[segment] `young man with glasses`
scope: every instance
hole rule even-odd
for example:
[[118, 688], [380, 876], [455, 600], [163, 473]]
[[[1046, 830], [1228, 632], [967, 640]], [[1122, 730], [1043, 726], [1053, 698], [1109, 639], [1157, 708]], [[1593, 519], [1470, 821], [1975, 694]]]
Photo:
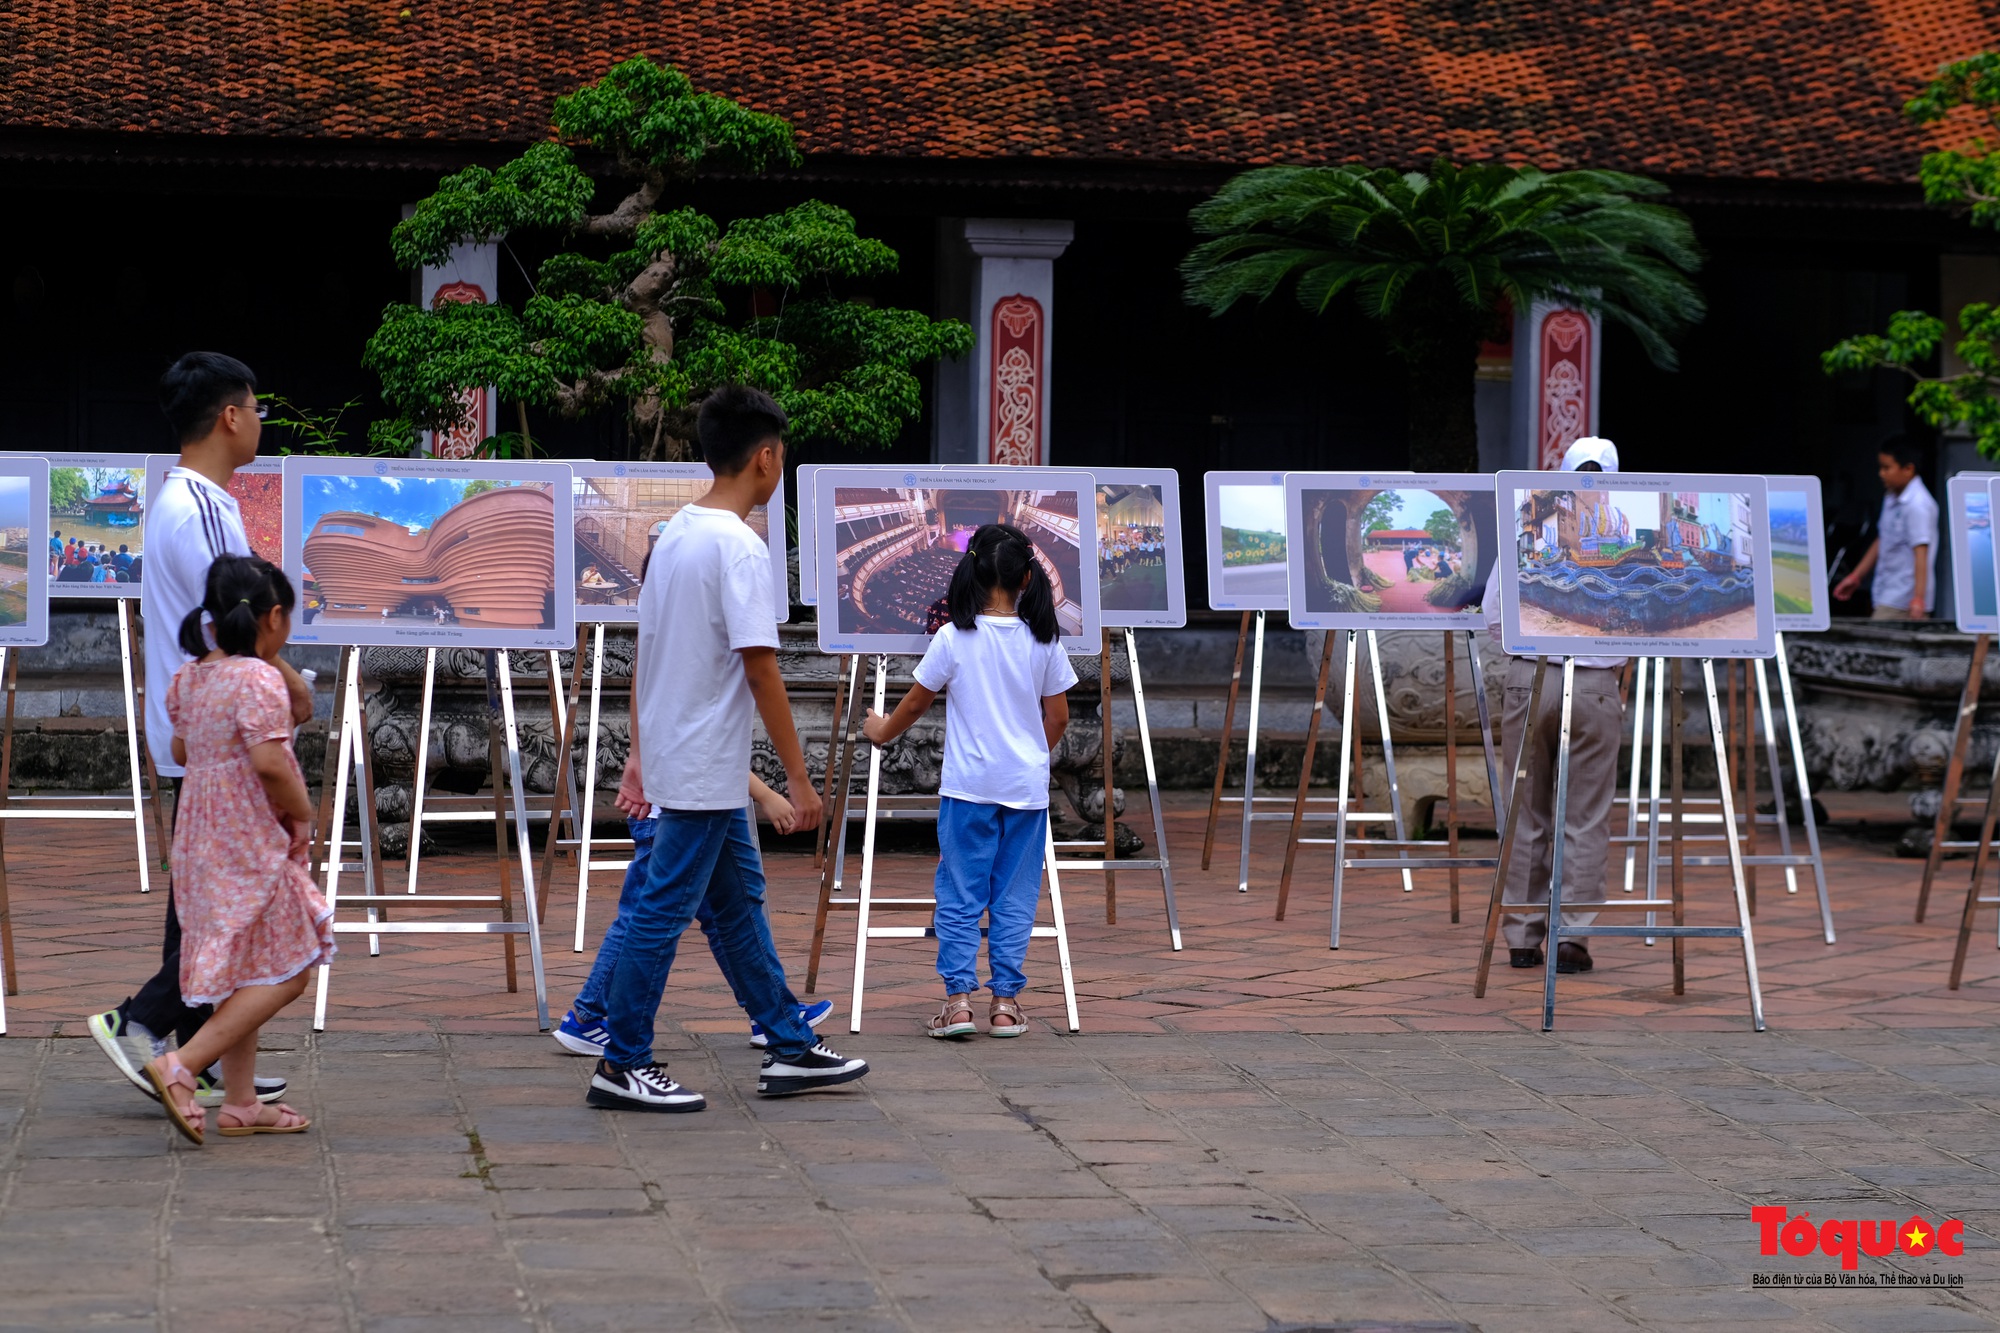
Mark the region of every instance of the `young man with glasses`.
[[[146, 506], [142, 606], [145, 619], [146, 743], [158, 771], [177, 790], [184, 769], [172, 760], [173, 729], [164, 704], [169, 683], [188, 658], [179, 648], [178, 627], [204, 597], [209, 567], [220, 554], [252, 555], [236, 502], [226, 488], [235, 471], [256, 457], [264, 409], [256, 400], [254, 373], [239, 360], [213, 352], [188, 352], [160, 380], [161, 405], [180, 444], [179, 459]], [[140, 1070], [165, 1050], [169, 1032], [184, 1044], [205, 1021], [209, 1007], [184, 1004], [180, 986], [180, 928], [169, 881], [161, 969], [117, 1008], [90, 1016], [91, 1034], [127, 1080], [150, 1097], [156, 1095]], [[312, 717], [310, 687], [289, 664], [279, 659], [297, 723]], [[221, 1073], [214, 1066], [197, 1075], [201, 1104], [221, 1104]], [[257, 1078], [260, 1101], [274, 1101], [286, 1093], [283, 1079]]]

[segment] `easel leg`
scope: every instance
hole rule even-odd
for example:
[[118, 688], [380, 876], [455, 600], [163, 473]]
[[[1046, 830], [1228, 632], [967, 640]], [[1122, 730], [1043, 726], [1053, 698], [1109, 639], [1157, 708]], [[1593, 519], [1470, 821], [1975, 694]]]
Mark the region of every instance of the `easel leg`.
[[1284, 921], [1298, 849], [1321, 725], [1324, 715], [1325, 695], [1334, 650], [1336, 631], [1326, 631], [1305, 744], [1300, 778], [1289, 828], [1274, 920]]
[[[1765, 1028], [1751, 917], [1747, 870], [1741, 848], [1732, 835], [1727, 841], [1738, 920], [1754, 1031], [1763, 1032]], [[1717, 718], [1716, 706], [1717, 692], [1712, 659], [1703, 659], [1702, 664], [1708, 700], [1712, 739], [1718, 765], [1726, 765], [1727, 757], [1725, 739]], [[1724, 828], [1733, 832], [1735, 820], [1731, 775], [1725, 771], [1719, 773], [1719, 791]], [[1753, 754], [1747, 716], [1743, 747], [1747, 754]], [[1745, 812], [1754, 828], [1753, 808]]]
[[[546, 1031], [550, 1028], [546, 992], [546, 982], [539, 927], [538, 897], [530, 842], [526, 792], [519, 746], [508, 654], [502, 650], [498, 655], [508, 777], [513, 789], [513, 811], [517, 829], [517, 842], [523, 888], [531, 971], [536, 995], [538, 1030]], [[505, 820], [501, 818], [502, 842], [505, 838]], [[496, 769], [496, 786], [501, 778]]]
[[[1395, 839], [1399, 842], [1407, 840], [1408, 834], [1403, 812], [1381, 664], [1377, 631], [1367, 630], [1366, 635], [1386, 774]], [[1413, 892], [1413, 876], [1409, 869], [1401, 871], [1405, 893]]]
[[[1671, 748], [1672, 758], [1672, 809], [1671, 878], [1674, 926], [1684, 925], [1684, 832], [1686, 821], [1684, 797], [1684, 696], [1682, 688], [1682, 660], [1677, 658], [1671, 662], [1673, 707]], [[1673, 976], [1673, 993], [1678, 996], [1685, 994], [1684, 941], [1676, 935], [1671, 941]], [[1716, 704], [1711, 700], [1709, 707], [1713, 713]]]
[[[357, 649], [349, 680], [354, 747], [358, 837], [362, 861], [364, 891], [371, 900], [370, 921], [385, 919], [384, 910], [374, 904], [381, 897], [382, 875], [372, 763], [372, 747], [368, 742], [364, 699], [362, 650]], [[370, 955], [380, 954], [380, 937], [372, 934], [369, 938]]]
[[[547, 677], [552, 723], [558, 746], [557, 773], [552, 787], [550, 816], [543, 857], [542, 885], [553, 884], [556, 858], [560, 849], [562, 824], [567, 820], [572, 840], [579, 839], [579, 799], [576, 787], [572, 753], [584, 659], [580, 644], [573, 656], [572, 678], [567, 688], [566, 704], [560, 681], [559, 653], [552, 651], [547, 652]], [[545, 892], [538, 896], [538, 907], [544, 921], [551, 893]], [[555, 803], [559, 798], [567, 801], [559, 810]]]
[[850, 790], [858, 722], [861, 712], [862, 658], [858, 653], [851, 658], [853, 674], [848, 692], [846, 716], [836, 719], [835, 750], [829, 753], [828, 770], [839, 769], [831, 790], [828, 853], [821, 868], [820, 890], [804, 988], [805, 994], [815, 993], [831, 900], [839, 888], [843, 872], [851, 798]]
[[[1728, 728], [1723, 756], [1732, 782], [1744, 772], [1743, 756], [1749, 747], [1750, 726], [1747, 714], [1747, 687], [1744, 693], [1745, 709], [1739, 710], [1737, 689], [1738, 677], [1737, 663], [1725, 661], [1724, 670], [1728, 688]], [[1745, 816], [1746, 827], [1740, 829], [1732, 822], [1723, 826], [1731, 844], [1746, 842], [1754, 852], [1756, 841], [1753, 806]], [[1746, 867], [1748, 899], [1753, 916], [1756, 904], [1756, 880], [1754, 867]], [[1723, 799], [1721, 806], [1732, 806], [1734, 801]], [[1719, 791], [1719, 797], [1729, 797], [1732, 793]]]
[[1240, 687], [1245, 648], [1251, 625], [1252, 613], [1244, 611], [1241, 620], [1225, 709], [1219, 752], [1206, 825], [1201, 864], [1203, 871], [1210, 868], [1214, 841], [1225, 782], [1228, 755], [1233, 733], [1233, 724]]
[[1641, 777], [1643, 764], [1649, 659], [1642, 656], [1636, 659], [1632, 697], [1632, 753], [1628, 791], [1624, 891], [1628, 895], [1634, 891], [1637, 856], [1637, 839]]
[[1263, 662], [1266, 612], [1260, 610], [1255, 613], [1253, 660], [1249, 707], [1240, 848], [1238, 891], [1248, 892], [1256, 779], [1257, 744], [1261, 698], [1261, 673]]
[[[1068, 1029], [1072, 1034], [1080, 1031], [1080, 1019], [1074, 984], [1072, 965], [1051, 822], [1045, 824], [1045, 870], [1049, 889], [1052, 919], [1057, 947], [1060, 973], [1065, 1000]], [[854, 1031], [858, 1031], [858, 1013]]]
[[[170, 869], [170, 836], [165, 811], [165, 804], [156, 767], [144, 739], [146, 687], [142, 646], [145, 629], [142, 611], [128, 599], [121, 599], [120, 606], [131, 608], [132, 622], [135, 632], [135, 646], [128, 655], [132, 673], [127, 692], [133, 697], [137, 726], [133, 746], [143, 765], [156, 844], [162, 849], [157, 863], [162, 872]], [[149, 891], [149, 882], [142, 879], [142, 891]]]
[[[859, 1033], [862, 1012], [876, 838], [879, 809], [881, 748], [871, 745], [870, 749], [861, 868], [857, 888], [857, 927], [850, 1016], [850, 1032]], [[874, 707], [879, 712], [886, 708], [887, 656], [878, 655], [875, 660]]]
[[1499, 804], [1504, 813], [1500, 821], [1500, 837], [1475, 982], [1474, 998], [1483, 998], [1488, 982], [1495, 943], [1503, 913], [1504, 891], [1517, 841], [1520, 800], [1523, 794], [1532, 750], [1541, 694], [1547, 671], [1547, 658], [1539, 658], [1533, 678], [1521, 742], [1508, 766], [1508, 784], [1504, 799]]
[[[1969, 741], [1983, 683], [1983, 666], [1993, 638], [1988, 633], [1976, 636], [1955, 726], [1953, 742], [1941, 792], [1941, 801], [1920, 887], [1914, 919], [1920, 923], [1924, 920], [1933, 883], [1955, 821]], [[1788, 716], [1795, 718], [1796, 714], [1789, 702], [1789, 675], [1781, 647], [1779, 655], [1781, 683], [1788, 697]], [[1807, 801], [1806, 816], [1811, 821], [1811, 806]]]
[[410, 827], [406, 851], [407, 893], [415, 894], [417, 889], [424, 800], [427, 784], [427, 764], [437, 657], [436, 648], [427, 648], [425, 652], [416, 761], [412, 782], [412, 797]]
[[[1761, 719], [1766, 763], [1771, 779], [1774, 815], [1780, 855], [1789, 859], [1793, 854], [1783, 773], [1776, 732], [1776, 721], [1771, 708], [1768, 676], [1762, 659], [1754, 659], [1749, 665], [1755, 676], [1754, 708], [1756, 717]], [[1753, 751], [1750, 766], [1752, 781], [1747, 813], [1754, 824], [1756, 816], [1754, 775], [1755, 761], [1753, 736]], [[1786, 865], [1785, 872], [1788, 895], [1797, 893], [1797, 874], [1795, 866]], [[1782, 636], [1779, 635], [1779, 652], [1783, 651]]]
[[834, 805], [833, 796], [837, 754], [841, 747], [843, 738], [841, 730], [846, 694], [857, 685], [850, 683], [850, 672], [858, 679], [859, 655], [844, 654], [838, 658], [835, 677], [836, 687], [830, 717], [829, 743], [823, 774], [822, 808], [824, 812], [821, 827], [817, 830], [813, 863], [815, 870], [823, 867], [828, 844]]
[[1776, 659], [1781, 695], [1783, 701], [1803, 824], [1814, 877], [1825, 944], [1835, 944], [1835, 934], [1809, 779], [1783, 637], [1779, 633], [1779, 649]]
[[[1456, 647], [1451, 632], [1445, 631], [1443, 644], [1445, 665], [1444, 697], [1446, 814], [1445, 818], [1448, 856], [1455, 860], [1458, 853], [1456, 693], [1455, 669]], [[1456, 925], [1460, 920], [1460, 882], [1458, 869], [1454, 866], [1449, 873], [1449, 901], [1451, 922]]]
[[1947, 989], [1956, 990], [1960, 987], [1983, 883], [1994, 840], [1996, 818], [2000, 818], [2000, 754], [1996, 754], [1994, 783], [1990, 785], [1977, 841]]
[[1475, 631], [1465, 631], [1465, 639], [1473, 687], [1484, 762], [1488, 779], [1490, 799], [1494, 806], [1496, 834], [1504, 816], [1499, 764], [1497, 759], [1492, 721], [1484, 678], [1484, 672]]
[[[323, 896], [337, 914], [352, 730], [346, 702], [349, 672], [358, 666], [358, 649], [344, 647], [340, 652], [323, 762], [319, 816], [315, 828], [311, 866], [315, 869], [324, 868]], [[330, 978], [330, 962], [319, 966], [312, 1026], [314, 1031], [325, 1030]]]
[[[1658, 899], [1658, 871], [1662, 816], [1661, 793], [1664, 764], [1664, 730], [1667, 671], [1666, 659], [1652, 659], [1651, 675], [1653, 683], [1651, 757], [1649, 783], [1646, 864], [1647, 869], [1646, 896], [1650, 901]], [[1656, 924], [1656, 914], [1649, 909], [1646, 916], [1648, 926]], [[1644, 941], [1647, 948], [1655, 945], [1655, 938], [1649, 937]]]
[[1124, 632], [1142, 752], [1147, 778], [1149, 799], [1153, 821], [1157, 858], [1160, 864], [1163, 897], [1173, 950], [1181, 951], [1182, 943], [1172, 882], [1172, 873], [1162, 803], [1150, 737], [1149, 723], [1137, 648], [1135, 631], [1128, 628]]
[[[503, 715], [499, 673], [504, 655], [487, 649], [485, 660], [488, 697], [489, 763], [493, 793], [496, 852], [500, 882], [500, 901], [502, 920], [509, 923], [514, 919], [513, 912], [506, 782], [502, 756]], [[508, 933], [503, 935], [506, 988], [510, 994], [518, 991], [516, 935]], [[525, 843], [528, 835], [525, 821], [517, 836]], [[505, 716], [511, 721], [511, 702], [509, 698]]]
[[[11, 908], [5, 861], [5, 830], [9, 820], [0, 819], [0, 996], [19, 994], [18, 972], [11, 918]], [[5, 682], [5, 721], [4, 740], [0, 740], [0, 811], [10, 807], [11, 755], [15, 724], [18, 653], [0, 645], [0, 676]], [[0, 998], [0, 1034], [4, 1034], [6, 1021], [4, 998]], [[141, 875], [145, 873], [145, 854], [143, 850], [143, 825], [141, 821]], [[125, 604], [120, 601], [121, 612]]]
[[1551, 826], [1551, 871], [1545, 928], [1545, 980], [1542, 1031], [1552, 1031], [1554, 1024], [1555, 993], [1562, 924], [1562, 883], [1565, 843], [1574, 686], [1574, 658], [1565, 657], [1563, 664], [1563, 677]]
[[144, 790], [141, 784], [140, 739], [134, 685], [130, 602], [122, 598], [117, 601], [117, 611], [129, 770], [132, 787], [132, 811], [141, 893], [150, 893], [149, 858], [145, 832]]
[[1105, 907], [1107, 924], [1116, 924], [1116, 876], [1112, 866], [1116, 858], [1114, 792], [1114, 738], [1111, 689], [1112, 661], [1111, 634], [1109, 629], [1103, 629], [1100, 659], [1100, 694], [1101, 740], [1100, 761], [1103, 783], [1103, 812]]
[[1358, 682], [1358, 632], [1349, 629], [1345, 634], [1345, 659], [1340, 746], [1341, 752], [1334, 819], [1335, 825], [1335, 856], [1329, 946], [1333, 950], [1339, 949], [1349, 815], [1349, 781], [1354, 753], [1348, 738], [1353, 735]]
[[573, 952], [584, 952], [588, 895], [593, 849], [594, 807], [597, 775], [605, 625], [593, 624], [589, 711], [586, 741], [586, 764], [583, 806], [578, 823], [578, 888]]

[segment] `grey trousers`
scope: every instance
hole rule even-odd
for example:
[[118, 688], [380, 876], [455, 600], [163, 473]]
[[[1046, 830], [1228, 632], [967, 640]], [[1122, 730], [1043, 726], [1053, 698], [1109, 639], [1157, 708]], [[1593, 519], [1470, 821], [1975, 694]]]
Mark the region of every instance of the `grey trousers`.
[[[1616, 670], [1579, 667], [1574, 673], [1568, 789], [1563, 852], [1563, 896], [1566, 902], [1602, 902], [1610, 837], [1609, 818], [1617, 787], [1617, 762], [1622, 736], [1622, 712]], [[1543, 903], [1541, 913], [1507, 913], [1502, 924], [1508, 948], [1533, 948], [1544, 942], [1553, 844], [1553, 812], [1562, 697], [1560, 664], [1551, 660], [1538, 706], [1533, 747], [1517, 796], [1522, 805], [1502, 900], [1509, 904]], [[1536, 662], [1517, 658], [1510, 662], [1502, 711], [1503, 785], [1510, 780], [1525, 730]], [[1584, 926], [1595, 920], [1596, 912], [1563, 912], [1565, 926]]]

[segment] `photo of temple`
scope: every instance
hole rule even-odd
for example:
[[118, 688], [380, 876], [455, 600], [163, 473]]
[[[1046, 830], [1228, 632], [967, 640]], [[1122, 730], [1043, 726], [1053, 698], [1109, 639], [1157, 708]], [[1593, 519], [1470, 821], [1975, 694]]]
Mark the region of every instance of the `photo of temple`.
[[[530, 485], [503, 485], [462, 496], [425, 525], [348, 508], [323, 512], [313, 525], [303, 547], [308, 582], [305, 620], [373, 620], [534, 630], [554, 627], [555, 501], [548, 489]], [[363, 485], [388, 486], [386, 479], [307, 478], [329, 491]], [[437, 484], [469, 490], [482, 482]], [[401, 496], [407, 481], [390, 493]]]

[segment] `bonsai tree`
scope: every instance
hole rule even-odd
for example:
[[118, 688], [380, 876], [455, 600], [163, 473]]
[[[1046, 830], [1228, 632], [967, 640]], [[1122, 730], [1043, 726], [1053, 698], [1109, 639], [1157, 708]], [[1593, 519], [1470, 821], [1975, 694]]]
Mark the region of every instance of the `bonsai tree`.
[[[791, 415], [795, 437], [884, 447], [920, 412], [921, 386], [914, 369], [936, 357], [963, 354], [973, 345], [969, 327], [843, 295], [842, 284], [892, 273], [899, 258], [887, 244], [859, 235], [851, 214], [817, 200], [723, 225], [691, 206], [664, 207], [667, 196], [709, 168], [755, 173], [800, 161], [791, 127], [781, 119], [695, 89], [683, 73], [639, 57], [614, 66], [604, 78], [556, 101], [555, 137], [499, 168], [471, 167], [449, 176], [391, 234], [393, 254], [405, 266], [440, 263], [463, 241], [499, 241], [526, 230], [555, 234], [565, 246], [538, 266], [523, 305], [390, 306], [364, 353], [395, 416], [370, 428], [375, 446], [405, 450], [420, 429], [440, 430], [460, 423], [466, 386], [492, 385], [518, 412], [519, 436], [487, 441], [490, 452], [527, 448], [527, 406], [575, 417], [602, 410], [627, 413], [637, 453], [649, 458], [691, 456], [694, 411], [713, 386], [743, 382], [770, 391]], [[600, 186], [577, 161], [576, 150], [589, 150], [623, 192], [607, 211], [591, 212]]]
[[1688, 276], [1701, 262], [1691, 226], [1681, 212], [1649, 201], [1665, 188], [1642, 177], [1607, 171], [1544, 172], [1498, 165], [1461, 167], [1439, 158], [1427, 172], [1351, 167], [1270, 167], [1241, 173], [1190, 215], [1196, 232], [1206, 237], [1181, 264], [1187, 300], [1218, 315], [1246, 299], [1264, 301], [1288, 285], [1302, 307], [1319, 315], [1344, 298], [1382, 327], [1388, 349], [1403, 365], [1407, 392], [1410, 466], [1420, 471], [1476, 470], [1475, 375], [1478, 346], [1496, 332], [1503, 301], [1522, 309], [1540, 297], [1568, 302], [1630, 327], [1655, 363], [1670, 370], [1677, 363], [1670, 340], [1705, 314], [1705, 303]]
[[[1949, 378], [1926, 373], [1948, 335], [1944, 320], [1925, 311], [1900, 311], [1891, 315], [1884, 333], [1850, 337], [1822, 355], [1822, 365], [1829, 376], [1883, 368], [1897, 370], [1915, 381], [1907, 400], [1916, 417], [1933, 427], [1967, 429], [1984, 457], [2000, 459], [2000, 307], [1981, 302], [1966, 305], [1959, 313], [1959, 339], [1953, 348], [1966, 370]], [[1935, 150], [1922, 157], [1918, 175], [1927, 203], [1963, 213], [1974, 226], [2000, 228], [2000, 150], [1982, 138], [1968, 137], [1960, 147]], [[2000, 129], [2000, 54], [1988, 53], [1942, 67], [1938, 77], [1903, 106], [1904, 114], [1920, 125], [1937, 124], [1964, 108], [1959, 118], [1981, 122], [1988, 131]]]

